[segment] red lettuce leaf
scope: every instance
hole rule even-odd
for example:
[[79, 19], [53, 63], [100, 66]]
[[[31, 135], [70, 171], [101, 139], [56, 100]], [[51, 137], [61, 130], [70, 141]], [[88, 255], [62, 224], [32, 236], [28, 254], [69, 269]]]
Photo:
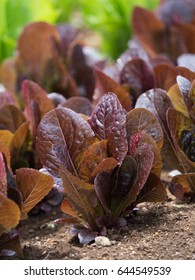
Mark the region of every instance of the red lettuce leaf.
[[89, 99], [85, 98], [86, 97], [74, 96], [76, 97], [71, 97], [66, 101], [61, 104], [61, 106], [67, 108], [71, 109], [76, 112], [80, 114], [86, 115], [89, 116], [91, 115], [93, 107], [92, 108], [92, 104]]
[[129, 111], [132, 107], [132, 105], [131, 98], [128, 92], [119, 84], [114, 80], [101, 71], [97, 68], [95, 68], [96, 80], [96, 90], [94, 96], [94, 103], [96, 104], [100, 99], [106, 92], [114, 92], [119, 100], [123, 108], [127, 111]]
[[140, 94], [150, 89], [154, 88], [154, 75], [152, 69], [149, 64], [145, 61], [139, 58], [134, 58], [134, 59], [126, 63], [121, 72], [120, 73], [120, 81], [123, 86], [124, 84], [126, 88], [128, 88], [133, 100], [133, 106]]
[[125, 128], [126, 116], [124, 110], [115, 94], [111, 93], [108, 93], [102, 97], [92, 115], [89, 119], [90, 125], [98, 138], [108, 140], [108, 150], [110, 155], [116, 159], [121, 164], [127, 152], [128, 148], [126, 136], [126, 126]]
[[54, 175], [58, 175], [58, 169], [62, 163], [68, 170], [76, 175], [77, 173], [77, 168], [84, 152], [95, 140], [95, 136], [89, 124], [78, 114], [71, 110], [67, 108], [57, 108], [47, 113], [42, 119], [39, 125], [37, 132], [36, 145], [36, 149], [39, 156], [42, 164]]

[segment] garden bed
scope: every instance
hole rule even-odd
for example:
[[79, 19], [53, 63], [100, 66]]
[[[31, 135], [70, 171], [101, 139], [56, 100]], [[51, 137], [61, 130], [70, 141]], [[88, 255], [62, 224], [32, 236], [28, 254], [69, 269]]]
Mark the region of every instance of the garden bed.
[[120, 234], [109, 233], [109, 235], [112, 245], [108, 247], [99, 247], [94, 244], [82, 246], [78, 244], [69, 232], [71, 226], [65, 225], [59, 225], [55, 226], [50, 222], [61, 216], [61, 213], [55, 211], [47, 215], [42, 215], [30, 217], [27, 221], [23, 222], [23, 228], [21, 241], [23, 245], [23, 254], [16, 258], [19, 259], [64, 259], [68, 260], [83, 259], [109, 260], [116, 259], [120, 260], [125, 259], [180, 259], [195, 259], [194, 232], [195, 232], [194, 213], [194, 204], [178, 204], [173, 201], [169, 202], [156, 204], [143, 203], [140, 207], [136, 215], [129, 220], [128, 225]]

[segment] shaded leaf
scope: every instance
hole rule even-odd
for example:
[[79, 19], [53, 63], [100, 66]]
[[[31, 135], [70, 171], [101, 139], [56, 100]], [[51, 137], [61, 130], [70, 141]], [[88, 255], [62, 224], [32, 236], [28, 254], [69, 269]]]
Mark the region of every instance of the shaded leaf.
[[130, 140], [130, 152], [133, 157], [135, 157], [137, 153], [137, 149], [141, 146], [147, 145], [149, 149], [153, 152], [154, 156], [154, 159], [152, 167], [151, 172], [158, 176], [160, 176], [162, 167], [162, 162], [161, 151], [158, 147], [156, 143], [152, 137], [148, 134], [144, 132], [138, 132], [133, 134]]
[[166, 200], [167, 198], [167, 194], [165, 186], [164, 186], [159, 177], [152, 173], [151, 173], [148, 178], [144, 186], [137, 197], [135, 204], [137, 205], [138, 204], [144, 202], [161, 202]]
[[53, 57], [52, 44], [51, 45], [52, 39], [59, 42], [60, 38], [57, 29], [53, 26], [45, 22], [35, 22], [27, 25], [23, 30], [18, 40], [18, 44], [19, 58], [17, 62], [18, 69], [22, 72], [31, 77], [31, 79], [41, 84], [43, 75], [47, 62]]
[[61, 177], [63, 181], [64, 191], [76, 211], [81, 214], [81, 216], [92, 228], [96, 227], [95, 223], [94, 222], [95, 211], [94, 206], [95, 208], [94, 201], [94, 192], [93, 185], [89, 184], [84, 181], [73, 175], [66, 169], [62, 166], [60, 168], [60, 177]]
[[13, 256], [13, 252], [15, 255], [15, 253], [22, 254], [22, 249], [20, 239], [21, 230], [19, 226], [17, 228], [9, 230], [8, 232], [5, 232], [1, 235], [0, 240], [0, 257], [1, 255], [6, 256]]
[[134, 33], [151, 57], [155, 56], [156, 53], [163, 52], [163, 45], [161, 45], [162, 40], [164, 35], [164, 30], [165, 26], [163, 22], [159, 19], [156, 17], [154, 13], [150, 11], [140, 7], [135, 7], [133, 12], [132, 21], [132, 25]]
[[97, 91], [95, 92], [94, 99], [95, 105], [105, 93], [110, 92], [114, 92], [119, 100], [123, 108], [127, 111], [128, 111], [132, 108], [131, 99], [128, 92], [120, 85], [108, 76], [101, 71], [99, 69], [95, 68], [96, 80], [96, 89]]
[[93, 230], [88, 229], [84, 229], [80, 231], [78, 235], [79, 240], [82, 245], [87, 244], [88, 244], [96, 239], [94, 238], [99, 234], [96, 232], [91, 231]]
[[92, 128], [95, 133], [100, 139], [104, 139], [108, 140], [108, 150], [110, 155], [118, 160], [119, 164], [123, 161], [128, 149], [126, 137], [126, 130], [125, 125], [126, 117], [123, 109], [118, 99], [114, 93], [108, 93], [102, 97], [92, 115], [89, 119], [89, 122]]
[[25, 141], [29, 131], [29, 123], [28, 121], [21, 124], [21, 125], [16, 131], [12, 139], [10, 146], [11, 156], [12, 154], [13, 159], [16, 159], [19, 154], [20, 151]]
[[[134, 158], [136, 162], [137, 166], [137, 179], [128, 196], [125, 200], [124, 205], [125, 205], [124, 209], [125, 208], [129, 206], [136, 200], [136, 196], [139, 195], [140, 192], [144, 186], [147, 180], [152, 168], [154, 160], [154, 154], [150, 146], [146, 143], [139, 144], [142, 143], [139, 141], [137, 148], [133, 153], [134, 153]], [[137, 142], [137, 134], [135, 138], [132, 136], [130, 140], [130, 155], [131, 153], [131, 147], [133, 147], [134, 146], [132, 142]]]
[[54, 181], [52, 177], [36, 170], [28, 168], [21, 168], [17, 170], [16, 171], [16, 183], [17, 187], [21, 193], [23, 202], [22, 209], [22, 213], [23, 219], [29, 211], [40, 201], [47, 195], [52, 188], [54, 183]]
[[17, 107], [18, 105], [16, 99], [13, 95], [4, 88], [1, 85], [0, 92], [0, 99], [1, 101], [0, 108], [4, 107], [6, 105], [11, 104]]
[[4, 129], [9, 130], [12, 132], [15, 132], [22, 123], [25, 122], [25, 118], [21, 110], [20, 110], [16, 107], [13, 105], [6, 105], [0, 109], [0, 129]]
[[0, 151], [0, 193], [6, 196], [7, 196], [7, 181], [6, 168], [5, 166], [3, 154]]
[[9, 199], [4, 195], [1, 192], [0, 194], [0, 235], [4, 232], [16, 227], [18, 224], [20, 220], [20, 210], [17, 204], [13, 201]]
[[6, 145], [1, 142], [0, 143], [0, 153], [1, 153], [5, 156], [4, 161], [6, 160], [6, 163], [9, 169], [10, 169], [10, 154], [9, 150], [6, 146]]
[[47, 92], [41, 88], [38, 84], [32, 81], [28, 80], [24, 80], [22, 84], [22, 92], [25, 104], [25, 110], [28, 121], [29, 120], [32, 122], [35, 117], [34, 114], [36, 113], [32, 111], [34, 110], [33, 106], [33, 103], [36, 103], [38, 107], [39, 115], [40, 118], [33, 129], [36, 129], [42, 117], [48, 112], [54, 108], [52, 101], [47, 97]]
[[89, 98], [87, 99], [92, 99], [95, 87], [95, 76], [94, 71], [91, 66], [88, 65], [84, 54], [82, 49], [82, 45], [77, 44], [71, 49], [71, 53], [69, 66], [70, 72], [73, 77], [76, 81], [79, 88], [79, 92], [80, 96], [85, 97]]
[[129, 93], [130, 91], [132, 98], [133, 104], [134, 106], [135, 102], [140, 94], [152, 88], [154, 88], [154, 75], [152, 69], [149, 64], [145, 61], [139, 58], [134, 58], [134, 59], [126, 63], [121, 72], [120, 73], [120, 79], [121, 83], [125, 85], [125, 87], [129, 88]]
[[67, 169], [77, 175], [77, 167], [79, 166], [82, 155], [87, 148], [95, 141], [95, 136], [89, 124], [78, 114], [67, 108], [57, 108], [47, 113], [42, 119], [38, 128], [37, 132], [36, 145], [36, 149], [42, 163], [53, 175], [58, 174], [58, 170], [61, 164], [62, 163]]
[[173, 66], [166, 64], [160, 64], [154, 67], [155, 83], [155, 87], [163, 89], [167, 91], [176, 83], [176, 79], [177, 73]]
[[127, 115], [126, 119], [127, 139], [131, 139], [130, 138], [135, 132], [142, 131], [147, 133], [153, 137], [153, 138], [156, 142], [157, 146], [161, 149], [163, 144], [163, 132], [157, 118], [149, 111], [143, 108], [138, 108], [131, 110]]
[[111, 195], [110, 197], [111, 191], [111, 181], [110, 174], [104, 171], [100, 173], [96, 176], [96, 177], [94, 181], [94, 186], [95, 192], [102, 206], [106, 213], [110, 213], [111, 212], [109, 208], [110, 207], [110, 203]]
[[172, 108], [170, 108], [167, 113], [167, 121], [172, 141], [173, 144], [176, 151], [176, 154], [184, 173], [186, 173], [193, 172], [195, 165], [187, 156], [181, 149], [179, 142], [179, 140], [182, 130], [186, 129], [187, 130], [192, 130], [193, 125], [191, 121], [179, 112]]
[[71, 109], [76, 112], [82, 114], [89, 116], [91, 115], [92, 111], [92, 104], [89, 99], [85, 98], [86, 97], [74, 96], [76, 97], [71, 97], [66, 101], [61, 104], [61, 106], [67, 108]]

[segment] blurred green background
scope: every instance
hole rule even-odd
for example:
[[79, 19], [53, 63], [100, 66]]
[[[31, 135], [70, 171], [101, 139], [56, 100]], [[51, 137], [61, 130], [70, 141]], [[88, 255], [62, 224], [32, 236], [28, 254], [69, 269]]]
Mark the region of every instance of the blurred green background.
[[35, 0], [31, 1], [23, 0], [0, 0], [0, 61], [9, 56], [13, 56], [16, 45], [17, 39], [23, 28], [28, 23], [36, 21], [45, 21], [54, 24], [65, 22], [78, 26], [79, 24], [93, 30], [99, 34], [101, 39], [101, 50], [109, 57], [113, 59], [117, 58], [127, 47], [127, 43], [131, 35], [131, 14], [134, 6], [139, 5], [150, 9], [154, 9], [160, 0]]

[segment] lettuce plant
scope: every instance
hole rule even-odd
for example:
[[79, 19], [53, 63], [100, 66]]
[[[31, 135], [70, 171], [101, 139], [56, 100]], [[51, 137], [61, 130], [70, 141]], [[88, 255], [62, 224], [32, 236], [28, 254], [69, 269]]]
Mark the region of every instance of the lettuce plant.
[[10, 155], [9, 151], [5, 145], [0, 142], [0, 256], [14, 254], [12, 253], [21, 251], [20, 241], [21, 221], [27, 218], [27, 215], [32, 208], [41, 200], [45, 197], [52, 188], [54, 183], [53, 177], [44, 174], [36, 170], [28, 168], [22, 168], [17, 170], [14, 177], [10, 165]]
[[182, 75], [177, 75], [177, 82], [167, 93], [160, 89], [152, 90], [141, 95], [137, 102], [137, 107], [145, 107], [154, 113], [159, 119], [165, 134], [165, 139], [164, 156], [165, 166], [168, 170], [177, 169], [183, 174], [173, 177], [170, 187], [171, 192], [179, 199], [187, 197], [191, 200], [194, 200], [195, 172], [194, 156], [195, 152], [194, 147], [195, 123], [194, 98], [194, 87], [195, 73], [184, 67], [177, 67], [177, 71]]
[[151, 57], [155, 57], [155, 55], [160, 53], [165, 54], [169, 57], [175, 62], [176, 62], [177, 57], [184, 53], [194, 53], [195, 51], [194, 45], [192, 41], [194, 37], [195, 33], [194, 17], [195, 13], [195, 6], [193, 1], [184, 2], [182, 1], [177, 1], [162, 1], [159, 6], [156, 12], [152, 12], [144, 8], [136, 7], [133, 12], [132, 20], [133, 30], [135, 37], [144, 48]]
[[91, 116], [87, 120], [86, 117], [75, 112], [70, 109], [60, 107], [50, 111], [43, 117], [37, 129], [36, 148], [43, 167], [47, 169], [54, 178], [61, 178], [63, 185], [65, 196], [61, 207], [66, 216], [57, 221], [60, 222], [68, 222], [74, 224], [73, 232], [78, 235], [80, 242], [83, 244], [91, 242], [98, 235], [105, 235], [108, 229], [120, 230], [126, 223], [126, 217], [138, 203], [145, 201], [163, 201], [166, 197], [166, 192], [164, 187], [159, 178], [162, 165], [162, 161], [160, 152], [163, 144], [163, 133], [159, 123], [152, 113], [144, 109], [134, 109], [128, 113], [124, 110], [115, 94], [111, 93], [107, 93], [100, 100], [93, 111]]

